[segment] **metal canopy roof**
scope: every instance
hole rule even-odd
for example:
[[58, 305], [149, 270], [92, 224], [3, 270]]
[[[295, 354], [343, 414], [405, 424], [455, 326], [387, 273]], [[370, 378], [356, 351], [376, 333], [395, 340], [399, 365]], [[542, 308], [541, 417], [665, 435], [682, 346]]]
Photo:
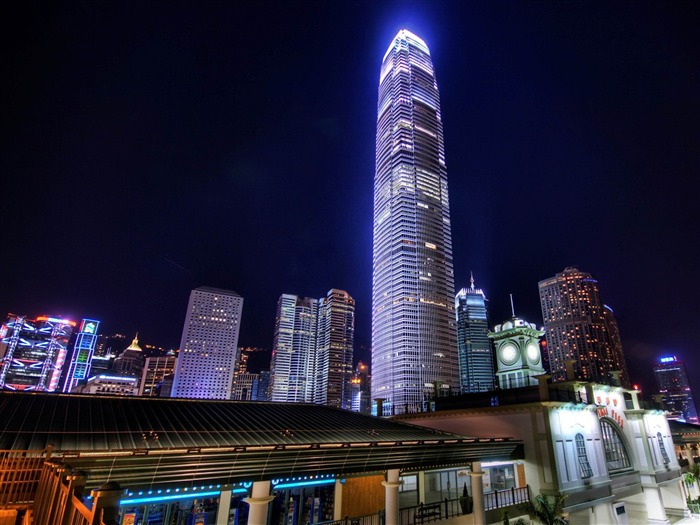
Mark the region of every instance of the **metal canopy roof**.
[[92, 487], [110, 479], [130, 488], [207, 483], [227, 484], [293, 476], [348, 475], [382, 471], [387, 469], [414, 470], [460, 466], [479, 460], [500, 460], [523, 456], [521, 443], [504, 438], [492, 439], [471, 438], [318, 405], [223, 401], [2, 392], [0, 396], [0, 450], [37, 450], [53, 446], [52, 459], [58, 456], [72, 468], [87, 471]]

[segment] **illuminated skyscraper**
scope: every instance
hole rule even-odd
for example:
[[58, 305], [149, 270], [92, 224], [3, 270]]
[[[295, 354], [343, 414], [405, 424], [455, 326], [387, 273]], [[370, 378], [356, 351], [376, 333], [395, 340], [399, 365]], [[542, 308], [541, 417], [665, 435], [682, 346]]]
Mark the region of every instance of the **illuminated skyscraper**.
[[215, 399], [230, 399], [235, 364], [237, 356], [239, 329], [243, 303], [243, 298], [235, 292], [207, 287], [201, 287], [191, 291], [172, 388], [172, 397]]
[[573, 359], [576, 378], [598, 382], [607, 383], [611, 381], [610, 372], [617, 370], [621, 371], [620, 378], [622, 386], [628, 387], [629, 383], [625, 360], [616, 323], [611, 309], [601, 302], [597, 280], [590, 275], [575, 268], [570, 267], [550, 278], [539, 282], [540, 300], [545, 329], [550, 368], [554, 381], [566, 381], [566, 360]]
[[64, 362], [66, 358], [69, 339], [77, 323], [56, 317], [41, 316], [34, 319], [29, 319], [23, 316], [11, 316], [0, 332], [0, 337], [4, 349], [0, 349], [0, 389], [53, 392], [58, 388]]
[[97, 331], [100, 321], [88, 319], [83, 319], [82, 323], [74, 344], [72, 357], [67, 372], [63, 388], [63, 392], [70, 392], [77, 385], [79, 381], [87, 379], [91, 368], [91, 364], [98, 337]]
[[374, 186], [372, 332], [372, 397], [383, 399], [383, 413], [402, 413], [442, 392], [459, 390], [459, 383], [454, 306], [454, 284], [448, 189], [438, 88], [429, 49], [420, 38], [405, 29], [396, 35], [385, 54], [380, 72], [376, 145], [376, 169]]
[[470, 288], [463, 288], [456, 295], [455, 302], [457, 329], [458, 352], [461, 393], [467, 393], [485, 391], [490, 391], [494, 389], [494, 368], [492, 344], [488, 336], [488, 316], [484, 291], [474, 288], [474, 280], [472, 275]]
[[698, 416], [691, 389], [688, 379], [684, 362], [680, 361], [674, 356], [667, 356], [659, 359], [659, 363], [654, 366], [654, 374], [658, 389], [657, 394], [661, 399], [664, 409], [669, 412], [668, 418], [695, 424], [699, 423]]
[[346, 291], [331, 289], [324, 299], [303, 298], [289, 294], [283, 294], [278, 301], [271, 367], [270, 400], [281, 402], [300, 402], [322, 404], [347, 409], [351, 407], [351, 386], [353, 354], [355, 301]]

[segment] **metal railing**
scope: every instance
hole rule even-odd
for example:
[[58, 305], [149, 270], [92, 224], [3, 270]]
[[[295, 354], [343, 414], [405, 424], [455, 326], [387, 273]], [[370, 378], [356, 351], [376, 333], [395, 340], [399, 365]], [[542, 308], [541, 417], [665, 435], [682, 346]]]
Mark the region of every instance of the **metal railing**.
[[496, 491], [484, 494], [484, 506], [485, 510], [489, 510], [501, 508], [513, 505], [526, 503], [530, 501], [529, 489], [529, 485], [521, 488], [513, 488], [500, 491]]
[[30, 505], [34, 500], [44, 463], [51, 455], [51, 448], [39, 450], [0, 450], [0, 509], [24, 507]]
[[379, 512], [372, 514], [356, 517], [351, 517], [347, 516], [339, 520], [326, 521], [318, 522], [318, 525], [384, 525], [384, 511], [379, 511]]

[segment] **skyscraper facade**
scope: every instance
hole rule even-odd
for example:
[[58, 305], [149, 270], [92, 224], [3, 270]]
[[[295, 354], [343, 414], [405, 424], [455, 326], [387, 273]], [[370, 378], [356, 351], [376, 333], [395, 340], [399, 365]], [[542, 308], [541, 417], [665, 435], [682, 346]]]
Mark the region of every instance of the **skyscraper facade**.
[[494, 366], [492, 345], [488, 335], [488, 315], [485, 295], [483, 291], [474, 287], [474, 280], [472, 275], [470, 288], [461, 288], [455, 298], [455, 303], [459, 368], [460, 374], [460, 388], [462, 393], [489, 391], [494, 390]]
[[239, 330], [243, 304], [243, 298], [236, 292], [207, 287], [201, 287], [191, 291], [172, 387], [172, 397], [211, 399], [230, 399], [235, 364], [237, 355]]
[[0, 329], [0, 339], [4, 348], [0, 348], [0, 389], [53, 392], [57, 389], [66, 357], [70, 338], [76, 322], [56, 317], [43, 316], [32, 319], [22, 316], [11, 315], [7, 323]]
[[628, 387], [629, 383], [625, 360], [616, 323], [611, 309], [603, 304], [600, 298], [598, 282], [588, 273], [582, 272], [576, 268], [570, 267], [552, 277], [539, 282], [539, 290], [542, 313], [544, 322], [550, 368], [554, 381], [566, 381], [566, 360], [574, 360], [574, 370], [576, 378], [609, 384], [611, 379], [610, 372], [617, 370], [621, 371], [620, 378], [622, 386]]
[[654, 365], [654, 374], [657, 386], [657, 393], [663, 406], [669, 413], [669, 418], [695, 424], [699, 423], [698, 416], [687, 374], [684, 362], [679, 360], [674, 356], [660, 357], [658, 364]]
[[446, 390], [459, 391], [459, 382], [454, 309], [454, 284], [448, 191], [439, 96], [433, 65], [428, 47], [420, 38], [405, 29], [396, 35], [384, 56], [380, 72], [376, 145], [376, 168], [374, 190], [372, 324], [372, 397], [381, 400], [384, 413], [401, 413]]
[[346, 409], [351, 407], [351, 388], [354, 333], [354, 318], [355, 302], [347, 292], [332, 288], [324, 299], [303, 298], [290, 294], [283, 294], [278, 301], [271, 365], [270, 399], [274, 401], [325, 404]]
[[88, 378], [95, 349], [98, 338], [98, 334], [99, 320], [83, 319], [73, 347], [73, 352], [67, 372], [62, 391], [69, 392], [77, 385], [79, 381], [84, 380]]

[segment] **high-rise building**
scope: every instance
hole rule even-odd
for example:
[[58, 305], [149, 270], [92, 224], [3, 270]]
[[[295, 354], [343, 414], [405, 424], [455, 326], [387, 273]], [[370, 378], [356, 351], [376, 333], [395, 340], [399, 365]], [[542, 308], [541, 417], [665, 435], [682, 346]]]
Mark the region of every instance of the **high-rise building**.
[[0, 389], [54, 392], [58, 388], [63, 366], [66, 358], [69, 340], [76, 322], [56, 317], [41, 316], [34, 319], [11, 315], [0, 331], [0, 337], [3, 347], [0, 364]]
[[438, 88], [429, 49], [423, 40], [406, 30], [401, 30], [393, 40], [384, 56], [380, 72], [376, 144], [376, 168], [374, 190], [372, 323], [372, 397], [380, 400], [384, 413], [399, 413], [409, 410], [442, 392], [459, 390], [459, 381], [454, 306], [454, 282], [448, 189]]
[[654, 366], [654, 374], [657, 386], [657, 393], [663, 406], [669, 413], [669, 419], [679, 420], [695, 424], [699, 423], [698, 416], [691, 389], [688, 379], [684, 362], [679, 360], [674, 356], [664, 356], [659, 359], [659, 363]]
[[95, 349], [98, 338], [98, 329], [100, 322], [96, 320], [88, 319], [83, 319], [73, 347], [73, 352], [63, 385], [62, 392], [70, 392], [80, 381], [88, 378]]
[[290, 294], [283, 294], [278, 301], [271, 366], [270, 400], [281, 402], [300, 402], [322, 404], [349, 409], [351, 404], [350, 381], [352, 377], [352, 368], [354, 333], [354, 300], [346, 291], [331, 289], [324, 299], [303, 298]]
[[200, 287], [191, 292], [178, 355], [178, 359], [173, 381], [172, 397], [212, 399], [230, 399], [234, 369], [237, 358], [238, 338], [243, 302], [243, 298], [236, 292], [207, 287]]
[[457, 337], [460, 378], [460, 388], [462, 393], [489, 391], [494, 390], [494, 366], [492, 346], [488, 336], [488, 315], [485, 295], [483, 291], [474, 287], [474, 279], [472, 274], [470, 287], [460, 289], [455, 298], [455, 306], [457, 329]]
[[317, 377], [318, 393], [317, 403], [350, 410], [352, 404], [350, 383], [353, 375], [354, 333], [355, 301], [346, 291], [335, 289], [331, 289], [325, 298], [319, 300], [319, 319], [317, 343], [318, 347]]
[[554, 381], [566, 381], [566, 360], [574, 360], [574, 371], [577, 378], [606, 384], [611, 381], [610, 373], [617, 370], [621, 372], [620, 376], [621, 386], [628, 387], [629, 383], [626, 366], [616, 322], [611, 309], [603, 304], [600, 298], [598, 282], [588, 273], [582, 272], [576, 268], [570, 267], [552, 277], [539, 282], [539, 292], [546, 337], [549, 362]]

